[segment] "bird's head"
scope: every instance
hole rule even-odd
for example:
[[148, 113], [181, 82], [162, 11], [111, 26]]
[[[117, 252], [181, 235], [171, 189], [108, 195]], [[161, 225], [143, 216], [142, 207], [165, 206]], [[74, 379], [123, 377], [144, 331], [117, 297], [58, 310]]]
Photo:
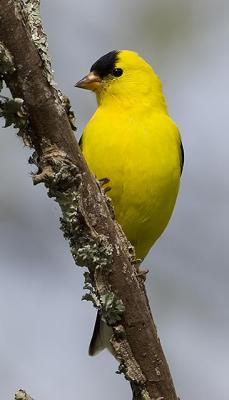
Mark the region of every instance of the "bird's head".
[[113, 105], [116, 100], [120, 104], [133, 106], [134, 103], [148, 103], [154, 106], [166, 107], [164, 97], [162, 93], [160, 80], [150, 65], [135, 52], [127, 50], [115, 50], [106, 54], [97, 60], [92, 66], [88, 75], [76, 83], [76, 87], [87, 89], [95, 92], [99, 104], [108, 104], [112, 102]]

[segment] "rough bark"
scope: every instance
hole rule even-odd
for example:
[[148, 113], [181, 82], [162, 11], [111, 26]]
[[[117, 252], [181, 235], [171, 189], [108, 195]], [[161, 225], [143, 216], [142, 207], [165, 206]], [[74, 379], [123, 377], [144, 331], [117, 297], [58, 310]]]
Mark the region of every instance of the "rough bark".
[[170, 373], [160, 342], [148, 303], [143, 280], [137, 275], [133, 249], [125, 237], [121, 229], [114, 219], [110, 203], [91, 174], [83, 158], [72, 130], [71, 115], [66, 99], [53, 86], [51, 69], [47, 54], [46, 40], [37, 11], [38, 1], [23, 2], [19, 0], [1, 0], [0, 15], [0, 40], [13, 59], [13, 68], [6, 69], [2, 74], [14, 98], [23, 98], [24, 106], [19, 114], [28, 119], [22, 130], [24, 140], [36, 150], [38, 170], [33, 179], [35, 184], [43, 182], [48, 189], [48, 194], [58, 202], [62, 211], [61, 226], [65, 236], [69, 241], [72, 254], [77, 265], [88, 267], [85, 286], [90, 291], [86, 297], [93, 300], [96, 307], [100, 308], [103, 316], [113, 329], [112, 343], [116, 356], [120, 361], [120, 370], [130, 382], [134, 399], [178, 400], [175, 391]]
[[31, 396], [24, 391], [24, 390], [21, 389], [17, 391], [15, 395], [15, 400], [33, 400]]

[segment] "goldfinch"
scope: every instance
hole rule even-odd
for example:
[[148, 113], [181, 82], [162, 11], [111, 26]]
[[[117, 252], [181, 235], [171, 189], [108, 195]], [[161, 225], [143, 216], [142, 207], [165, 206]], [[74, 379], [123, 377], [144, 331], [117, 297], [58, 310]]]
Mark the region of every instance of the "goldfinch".
[[[80, 143], [83, 154], [93, 174], [99, 179], [108, 178], [110, 190], [109, 195], [112, 200], [116, 218], [129, 240], [135, 248], [137, 258], [143, 259], [164, 230], [170, 219], [177, 197], [184, 160], [184, 152], [178, 128], [168, 114], [165, 98], [163, 94], [160, 80], [150, 65], [135, 52], [127, 50], [115, 51], [105, 54], [93, 64], [88, 75], [79, 81], [75, 86], [93, 91], [96, 95], [98, 108], [84, 129]], [[109, 339], [111, 331], [101, 319], [98, 313], [89, 352], [92, 355], [106, 347], [110, 348]]]

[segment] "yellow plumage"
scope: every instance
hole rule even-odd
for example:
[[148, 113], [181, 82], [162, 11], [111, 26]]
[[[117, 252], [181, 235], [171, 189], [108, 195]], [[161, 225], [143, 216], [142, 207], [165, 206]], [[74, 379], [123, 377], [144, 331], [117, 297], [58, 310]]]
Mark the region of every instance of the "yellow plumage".
[[149, 65], [135, 53], [130, 51], [120, 51], [118, 55], [115, 67], [123, 70], [122, 76], [115, 78], [107, 76], [97, 91], [98, 108], [83, 132], [82, 149], [85, 158], [91, 170], [98, 179], [107, 178], [111, 179], [108, 184], [111, 188], [109, 194], [113, 203], [117, 220], [121, 225], [127, 237], [135, 247], [137, 258], [144, 258], [153, 244], [161, 234], [169, 221], [176, 199], [179, 186], [181, 167], [180, 134], [174, 122], [169, 118], [159, 79]]
[[[111, 189], [109, 193], [113, 203], [116, 218], [122, 227], [127, 237], [135, 247], [137, 258], [144, 258], [153, 244], [161, 234], [167, 225], [173, 210], [178, 192], [183, 159], [183, 152], [179, 132], [176, 126], [169, 116], [159, 79], [151, 67], [135, 52], [125, 50], [111, 52], [101, 58], [92, 66], [90, 74], [78, 82], [77, 86], [95, 91], [97, 97], [98, 107], [95, 113], [83, 131], [81, 145], [84, 156], [91, 170], [98, 179], [107, 178], [111, 181], [107, 184]], [[97, 321], [91, 345], [91, 354], [108, 344], [101, 343], [102, 328], [101, 322]]]

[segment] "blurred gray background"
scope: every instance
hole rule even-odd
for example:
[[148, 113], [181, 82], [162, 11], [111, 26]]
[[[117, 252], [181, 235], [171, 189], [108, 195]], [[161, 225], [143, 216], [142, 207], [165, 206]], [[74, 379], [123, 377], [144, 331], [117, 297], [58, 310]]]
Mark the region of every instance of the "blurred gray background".
[[[70, 97], [78, 119], [78, 138], [97, 105], [91, 93], [74, 89], [73, 84], [85, 74], [96, 59], [110, 50], [126, 48], [136, 50], [152, 64], [162, 80], [171, 115], [180, 127], [185, 149], [185, 165], [180, 194], [172, 220], [166, 232], [154, 247], [144, 265], [151, 268], [147, 281], [148, 292], [155, 316], [159, 333], [172, 373], [178, 393], [183, 400], [203, 399], [214, 400], [229, 400], [228, 304], [229, 252], [228, 239], [229, 235], [228, 220], [229, 188], [228, 182], [229, 120], [228, 116], [229, 4], [227, 0], [182, 1], [178, 0], [99, 0], [95, 2], [87, 0], [42, 0], [42, 12], [56, 79], [61, 89]], [[123, 378], [114, 373], [117, 368], [117, 362], [106, 352], [95, 358], [88, 358], [87, 351], [96, 312], [89, 303], [80, 301], [82, 294], [82, 270], [74, 266], [67, 244], [58, 228], [58, 205], [48, 198], [43, 187], [33, 187], [30, 175], [31, 167], [26, 163], [30, 153], [22, 144], [12, 129], [1, 129], [0, 136], [0, 353], [0, 399], [12, 399], [17, 388], [24, 388], [37, 400], [64, 399], [131, 399], [130, 388]]]

